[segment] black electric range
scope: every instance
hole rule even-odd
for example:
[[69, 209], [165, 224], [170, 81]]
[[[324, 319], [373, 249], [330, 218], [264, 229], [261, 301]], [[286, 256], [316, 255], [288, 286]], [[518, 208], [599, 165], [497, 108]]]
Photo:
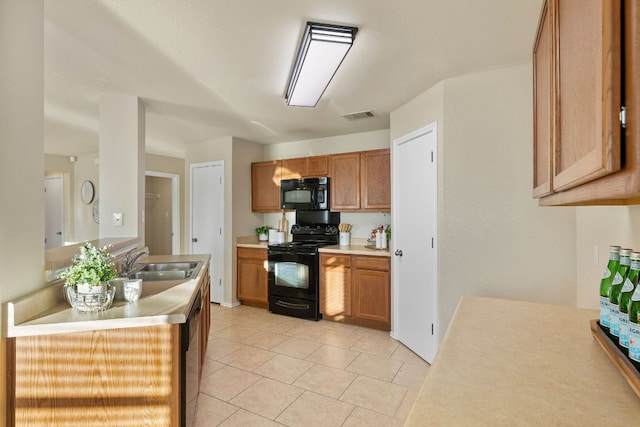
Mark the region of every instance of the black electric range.
[[291, 227], [292, 242], [268, 245], [268, 276], [269, 308], [271, 312], [297, 317], [319, 320], [321, 316], [319, 309], [319, 256], [318, 249], [323, 246], [339, 244], [339, 213], [333, 213], [326, 211], [313, 211], [308, 213], [304, 212], [296, 212], [296, 224]]

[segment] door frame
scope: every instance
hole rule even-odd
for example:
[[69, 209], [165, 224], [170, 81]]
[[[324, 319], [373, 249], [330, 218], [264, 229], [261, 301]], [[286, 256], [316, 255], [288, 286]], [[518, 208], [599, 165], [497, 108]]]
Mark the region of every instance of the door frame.
[[[435, 143], [433, 153], [436, 171], [435, 170], [436, 179], [434, 219], [435, 223], [434, 238], [434, 276], [435, 280], [434, 287], [434, 296], [433, 307], [434, 313], [433, 336], [432, 334], [434, 353], [434, 358], [437, 353], [439, 345], [439, 312], [438, 308], [439, 284], [438, 259], [439, 252], [438, 245], [438, 226], [439, 222], [438, 213], [439, 188], [438, 147], [438, 141], [437, 122], [436, 121], [396, 139], [392, 143], [392, 172], [391, 176], [392, 200], [392, 212], [396, 211], [398, 203], [398, 196], [397, 185], [399, 185], [394, 171], [400, 169], [398, 152], [400, 145], [430, 133], [435, 133]], [[391, 298], [393, 302], [391, 306], [392, 314], [391, 312], [392, 323], [391, 336], [397, 340], [397, 332], [394, 328], [398, 323], [399, 316], [398, 303], [398, 297], [400, 288], [398, 266], [399, 259], [394, 253], [396, 249], [394, 240], [392, 238], [390, 248], [390, 252], [392, 259], [392, 275]], [[392, 215], [392, 231], [398, 226], [398, 215]]]
[[171, 179], [172, 183], [172, 255], [181, 254], [180, 247], [181, 238], [180, 227], [180, 175], [154, 171], [145, 171], [145, 176], [150, 176], [154, 177], [167, 178]]

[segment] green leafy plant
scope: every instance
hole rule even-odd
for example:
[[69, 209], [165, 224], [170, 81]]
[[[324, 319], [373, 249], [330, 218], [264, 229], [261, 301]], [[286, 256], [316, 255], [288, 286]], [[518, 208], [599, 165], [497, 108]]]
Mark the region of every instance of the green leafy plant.
[[75, 286], [79, 284], [86, 284], [93, 286], [103, 283], [107, 283], [117, 276], [117, 271], [111, 260], [111, 255], [107, 252], [108, 246], [101, 249], [96, 248], [89, 243], [87, 243], [80, 248], [80, 253], [75, 256], [72, 265], [65, 269], [60, 276], [65, 282], [65, 286]]
[[263, 226], [262, 226], [255, 228], [255, 231], [258, 235], [263, 234], [268, 234], [269, 230], [273, 227], [265, 225]]

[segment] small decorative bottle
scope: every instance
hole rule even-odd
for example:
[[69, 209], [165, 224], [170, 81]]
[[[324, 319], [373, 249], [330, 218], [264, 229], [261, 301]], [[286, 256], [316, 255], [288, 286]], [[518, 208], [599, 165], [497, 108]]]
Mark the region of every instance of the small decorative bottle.
[[615, 274], [611, 285], [609, 291], [610, 326], [611, 335], [615, 337], [613, 341], [617, 341], [620, 333], [619, 328], [620, 327], [619, 314], [620, 295], [622, 288], [630, 267], [630, 254], [632, 253], [632, 249], [625, 249], [620, 249], [620, 262], [618, 270]]
[[640, 286], [637, 286], [632, 295], [629, 307], [629, 351], [628, 349], [629, 357], [636, 368], [640, 369]]
[[628, 355], [629, 341], [629, 307], [631, 302], [631, 298], [637, 286], [640, 275], [640, 252], [632, 252], [630, 256], [630, 267], [628, 275], [625, 279], [620, 293], [619, 314], [619, 343], [624, 353]]
[[621, 246], [610, 246], [609, 251], [609, 261], [601, 281], [600, 290], [600, 324], [603, 330], [608, 334], [610, 334], [610, 326], [609, 291], [613, 278], [619, 267]]

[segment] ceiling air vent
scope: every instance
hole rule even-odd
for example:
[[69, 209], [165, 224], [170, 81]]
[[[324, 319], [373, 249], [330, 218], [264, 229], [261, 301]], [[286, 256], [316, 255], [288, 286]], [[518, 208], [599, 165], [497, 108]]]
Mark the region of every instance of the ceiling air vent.
[[342, 117], [352, 121], [354, 120], [358, 120], [375, 117], [374, 113], [371, 111], [364, 111], [360, 112], [357, 112], [345, 114]]

